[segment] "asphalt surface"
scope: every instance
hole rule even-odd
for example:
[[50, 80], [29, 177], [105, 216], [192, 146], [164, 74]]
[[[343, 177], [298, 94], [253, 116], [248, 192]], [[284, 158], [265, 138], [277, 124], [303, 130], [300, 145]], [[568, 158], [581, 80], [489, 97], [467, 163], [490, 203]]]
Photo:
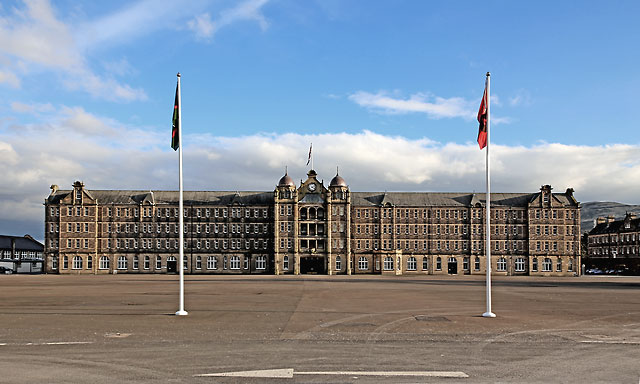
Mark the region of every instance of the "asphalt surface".
[[[118, 383], [122, 382], [167, 383], [473, 383], [489, 382], [556, 383], [640, 383], [640, 277], [597, 277], [568, 278], [500, 277], [493, 279], [493, 309], [498, 317], [491, 319], [480, 317], [485, 310], [484, 277], [470, 276], [443, 277], [321, 276], [185, 276], [187, 317], [173, 315], [178, 308], [178, 276], [159, 275], [58, 276], [54, 275], [0, 275], [0, 383]], [[204, 374], [272, 369], [293, 369], [291, 378], [251, 378], [196, 376]], [[460, 378], [419, 376], [418, 372], [452, 372], [466, 376]], [[399, 372], [416, 376], [391, 376]]]

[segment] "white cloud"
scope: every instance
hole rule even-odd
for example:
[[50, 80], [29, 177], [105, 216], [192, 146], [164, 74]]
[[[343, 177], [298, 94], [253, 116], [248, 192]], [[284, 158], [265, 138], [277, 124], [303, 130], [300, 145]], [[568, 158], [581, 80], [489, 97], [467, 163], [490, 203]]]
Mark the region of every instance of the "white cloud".
[[0, 83], [5, 83], [12, 87], [13, 88], [20, 88], [21, 86], [21, 82], [19, 78], [14, 73], [7, 70], [0, 70]]
[[197, 15], [194, 19], [190, 20], [187, 24], [190, 30], [194, 31], [197, 38], [208, 38], [212, 36], [215, 28], [210, 16], [208, 12], [201, 15]]
[[28, 104], [17, 102], [11, 102], [11, 108], [14, 112], [31, 114], [35, 114], [47, 112], [53, 112], [54, 108], [52, 104], [48, 103], [40, 104], [42, 103]]
[[517, 106], [521, 105], [528, 106], [532, 104], [532, 98], [530, 94], [527, 90], [521, 89], [519, 90], [518, 90], [514, 96], [509, 98], [509, 104], [512, 106]]
[[[334, 175], [336, 165], [353, 191], [440, 191], [483, 192], [485, 187], [485, 152], [478, 150], [476, 143], [438, 143], [426, 138], [414, 140], [399, 136], [387, 136], [368, 131], [357, 133], [335, 133], [304, 135], [295, 133], [254, 135], [239, 137], [219, 137], [208, 135], [186, 135], [184, 158], [185, 186], [186, 190], [272, 190], [287, 166], [296, 183], [305, 178], [309, 142], [313, 142], [315, 168], [326, 185]], [[29, 219], [31, 233], [38, 238], [42, 237], [42, 203], [52, 183], [68, 189], [74, 180], [83, 180], [89, 189], [177, 189], [177, 154], [169, 148], [169, 133], [165, 128], [158, 130], [131, 126], [92, 114], [81, 108], [60, 106], [51, 114], [42, 116], [41, 123], [15, 126], [0, 132], [0, 167], [3, 171], [3, 188], [0, 194], [0, 231], [7, 231], [15, 221]], [[639, 204], [637, 193], [640, 188], [640, 163], [636, 155], [640, 149], [637, 145], [580, 146], [553, 143], [542, 143], [529, 147], [492, 145], [492, 191], [497, 192], [536, 192], [542, 184], [550, 184], [559, 192], [573, 186], [580, 201], [609, 200]], [[32, 110], [39, 109], [15, 105], [17, 109]]]
[[[359, 91], [349, 95], [349, 99], [359, 105], [375, 113], [392, 114], [425, 113], [428, 117], [433, 119], [450, 118], [462, 118], [466, 120], [471, 120], [476, 119], [479, 105], [478, 100], [470, 101], [460, 97], [445, 98], [422, 93], [417, 93], [406, 98], [392, 97], [388, 92], [380, 91], [375, 94], [363, 91]], [[491, 120], [493, 124], [508, 124], [513, 121], [510, 117], [495, 116], [492, 112]], [[491, 100], [496, 106], [500, 106], [501, 102], [497, 95], [492, 95]]]
[[128, 85], [122, 84], [111, 78], [105, 78], [96, 74], [90, 69], [86, 59], [78, 45], [71, 26], [59, 20], [56, 15], [48, 0], [25, 1], [24, 9], [12, 8], [13, 13], [0, 16], [0, 54], [14, 59], [18, 63], [12, 65], [10, 61], [4, 60], [2, 64], [5, 68], [0, 67], [0, 83], [7, 83], [15, 88], [20, 86], [20, 76], [27, 76], [33, 73], [45, 70], [61, 74], [63, 83], [77, 89], [81, 89], [96, 97], [120, 101], [142, 100], [146, 99], [146, 95], [142, 89], [135, 89]]
[[266, 19], [259, 10], [268, 2], [268, 0], [249, 0], [241, 3], [235, 7], [221, 11], [217, 19], [212, 21], [208, 12], [197, 16], [188, 22], [188, 28], [194, 32], [199, 39], [207, 39], [213, 37], [217, 31], [224, 27], [239, 21], [253, 21], [257, 22], [262, 30], [266, 30], [268, 23]]
[[472, 119], [475, 115], [470, 102], [460, 97], [445, 98], [418, 93], [412, 95], [407, 99], [393, 98], [383, 91], [374, 94], [363, 91], [358, 91], [349, 96], [350, 100], [361, 106], [376, 112], [395, 114], [414, 113], [416, 112], [425, 113], [432, 118], [444, 118], [461, 117], [467, 119]]

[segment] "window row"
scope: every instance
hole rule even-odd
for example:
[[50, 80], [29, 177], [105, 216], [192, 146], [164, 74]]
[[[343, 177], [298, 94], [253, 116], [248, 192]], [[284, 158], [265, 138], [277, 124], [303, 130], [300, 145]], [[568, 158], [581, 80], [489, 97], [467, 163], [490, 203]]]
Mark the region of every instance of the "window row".
[[[207, 249], [205, 250], [214, 249], [268, 249], [268, 239], [241, 239], [201, 240], [197, 240], [184, 240], [184, 248], [189, 249]], [[140, 249], [174, 250], [178, 249], [179, 241], [174, 239], [139, 239], [116, 239], [115, 241], [111, 239], [106, 239], [102, 242], [106, 249], [113, 249], [115, 244], [115, 249], [127, 249], [136, 250], [140, 244]]]
[[530, 218], [541, 219], [562, 219], [569, 220], [575, 218], [575, 209], [560, 210], [554, 209], [545, 209], [541, 210], [537, 209], [530, 213]]
[[[268, 218], [268, 208], [264, 207], [258, 208], [201, 208], [188, 207], [183, 209], [183, 217], [208, 218], [213, 217], [218, 218], [220, 217], [225, 218], [229, 216], [232, 218]], [[142, 217], [177, 218], [179, 213], [178, 208], [174, 207], [169, 208], [149, 207], [142, 207]], [[117, 217], [138, 217], [139, 211], [137, 207], [103, 207], [103, 214], [108, 217]]]
[[611, 249], [611, 251], [607, 248], [595, 248], [591, 249], [590, 254], [595, 255], [609, 255], [610, 252], [613, 255], [634, 255], [639, 253], [639, 250], [637, 246], [633, 246], [629, 247], [619, 247], [616, 249]]
[[[242, 261], [243, 269], [249, 269], [250, 260], [248, 257], [232, 256], [222, 256], [222, 269], [240, 270]], [[93, 267], [93, 256], [86, 256], [86, 259], [81, 256], [74, 256], [72, 259], [71, 270], [79, 270], [86, 269], [91, 270]], [[267, 267], [267, 257], [263, 255], [254, 257], [256, 270], [265, 270]], [[117, 259], [116, 269], [121, 270], [129, 270], [129, 259], [125, 256], [119, 256]], [[214, 270], [218, 269], [218, 258], [214, 256], [206, 256], [206, 270]], [[109, 270], [111, 259], [107, 256], [101, 256], [99, 259], [98, 270]], [[134, 255], [131, 259], [131, 270], [137, 270], [140, 268], [140, 258]], [[144, 256], [142, 260], [142, 268], [149, 271], [151, 264], [151, 256]], [[195, 269], [199, 271], [203, 267], [202, 263], [203, 259], [201, 256], [195, 256]], [[155, 270], [162, 270], [162, 256], [156, 256], [155, 261]], [[69, 269], [69, 256], [63, 256], [62, 261], [62, 269]], [[168, 256], [165, 262], [176, 262], [176, 256]], [[183, 267], [186, 271], [188, 264], [188, 260], [184, 257]], [[57, 269], [57, 258], [54, 258], [53, 268]]]
[[[94, 208], [87, 206], [67, 206], [65, 211], [63, 208], [63, 214], [66, 210], [66, 215], [69, 216], [81, 217], [94, 216]], [[51, 216], [59, 216], [60, 210], [59, 212], [59, 207], [51, 207], [50, 210]], [[53, 213], [55, 208], [55, 214]]]
[[12, 252], [9, 248], [4, 250], [0, 250], [0, 257], [4, 259], [11, 259], [13, 258], [27, 260], [41, 260], [43, 256], [43, 253], [38, 251], [29, 251], [21, 250], [23, 251], [16, 250], [12, 258]]
[[[233, 224], [184, 224], [184, 233], [195, 233], [199, 234], [203, 233], [207, 234], [212, 233], [216, 234], [221, 233], [225, 234], [230, 233], [263, 234], [268, 233], [269, 229], [269, 224]], [[172, 233], [177, 234], [179, 227], [177, 224], [147, 223], [140, 223], [141, 233]], [[139, 228], [137, 224], [129, 224], [108, 223], [103, 225], [105, 233], [138, 233]]]

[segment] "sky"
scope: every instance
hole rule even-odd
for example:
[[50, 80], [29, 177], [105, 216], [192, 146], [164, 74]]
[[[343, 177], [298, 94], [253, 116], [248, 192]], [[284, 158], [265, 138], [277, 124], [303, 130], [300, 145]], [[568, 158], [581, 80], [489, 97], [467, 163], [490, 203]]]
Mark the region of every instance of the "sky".
[[542, 184], [551, 184], [557, 193], [573, 187], [578, 201], [614, 201], [640, 205], [640, 139], [637, 116], [640, 109], [640, 27], [637, 22], [640, 1], [584, 2], [308, 0], [194, 0], [187, 2], [153, 0], [94, 2], [32, 0], [0, 2], [0, 234], [43, 236], [43, 203], [53, 183], [66, 190], [78, 179], [89, 189], [177, 190], [178, 184], [178, 155], [170, 148], [171, 124], [177, 72], [181, 74], [185, 190], [272, 190], [286, 168], [297, 184], [306, 177], [309, 146], [313, 143], [314, 168], [327, 185], [338, 169], [353, 191], [485, 191], [485, 151], [478, 148], [476, 117], [488, 70], [491, 74], [491, 166], [492, 192], [537, 192]]

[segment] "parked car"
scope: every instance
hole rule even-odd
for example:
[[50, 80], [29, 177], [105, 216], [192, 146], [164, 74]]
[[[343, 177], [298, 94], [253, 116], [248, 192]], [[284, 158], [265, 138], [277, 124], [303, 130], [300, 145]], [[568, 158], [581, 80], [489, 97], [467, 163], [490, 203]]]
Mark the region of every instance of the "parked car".
[[13, 270], [11, 269], [6, 267], [0, 266], [0, 274], [13, 274]]

